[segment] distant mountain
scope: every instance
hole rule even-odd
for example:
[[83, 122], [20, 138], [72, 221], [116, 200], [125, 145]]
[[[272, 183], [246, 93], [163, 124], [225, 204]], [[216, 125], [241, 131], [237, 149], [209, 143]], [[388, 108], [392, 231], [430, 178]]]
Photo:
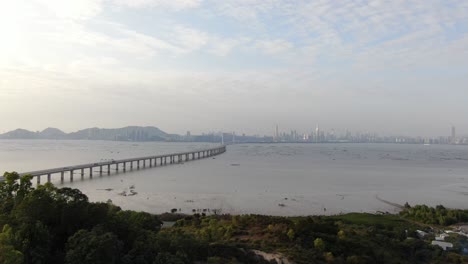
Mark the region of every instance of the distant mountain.
[[0, 135], [0, 138], [7, 139], [35, 139], [39, 138], [38, 134], [39, 133], [30, 131], [23, 129], [17, 129]]
[[111, 129], [93, 128], [89, 128], [70, 133], [66, 133], [56, 128], [48, 128], [40, 132], [34, 132], [23, 129], [17, 129], [0, 135], [0, 139], [61, 139], [104, 140], [133, 141], [170, 141], [177, 140], [181, 137], [179, 135], [169, 134], [156, 127], [152, 127], [128, 126], [129, 127]]
[[129, 126], [129, 127], [110, 129], [90, 128], [81, 130], [68, 134], [70, 139], [79, 139], [102, 140], [108, 140], [131, 141], [161, 141], [170, 140], [171, 138], [167, 133], [155, 127], [149, 127]]
[[67, 134], [59, 129], [55, 128], [51, 128], [49, 127], [38, 133], [40, 139], [65, 139], [67, 138]]

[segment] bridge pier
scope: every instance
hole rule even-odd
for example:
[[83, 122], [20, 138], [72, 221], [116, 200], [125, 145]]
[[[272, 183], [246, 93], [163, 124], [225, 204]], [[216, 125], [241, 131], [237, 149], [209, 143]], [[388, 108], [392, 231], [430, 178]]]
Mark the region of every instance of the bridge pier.
[[37, 185], [40, 185], [41, 181], [41, 175], [37, 176]]
[[103, 167], [101, 164], [99, 172], [100, 174], [101, 177], [103, 173]]
[[61, 174], [61, 183], [65, 182], [64, 181], [64, 171], [62, 171]]
[[107, 170], [107, 174], [110, 175], [111, 171], [111, 167], [109, 163], [107, 166], [108, 167]]
[[84, 170], [82, 167], [81, 172], [81, 179], [85, 178], [84, 177]]
[[91, 179], [93, 176], [93, 167], [90, 167], [89, 170], [89, 174]]
[[126, 162], [124, 162], [123, 165], [123, 171], [126, 172]]
[[74, 171], [72, 170], [70, 170], [70, 181], [73, 182], [73, 175]]

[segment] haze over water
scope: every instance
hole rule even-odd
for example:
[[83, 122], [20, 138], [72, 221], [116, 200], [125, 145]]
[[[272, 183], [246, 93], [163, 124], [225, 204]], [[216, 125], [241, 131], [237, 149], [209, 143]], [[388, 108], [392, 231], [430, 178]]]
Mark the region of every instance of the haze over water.
[[[75, 175], [75, 182], [71, 183], [67, 181], [62, 185], [58, 181], [60, 175], [54, 175], [53, 180], [58, 186], [66, 186], [80, 189], [93, 201], [106, 201], [110, 199], [116, 204], [126, 209], [142, 210], [154, 213], [163, 213], [179, 207], [182, 213], [192, 213], [193, 209], [221, 209], [223, 213], [245, 213], [285, 215], [331, 214], [364, 211], [368, 212], [383, 211], [393, 212], [397, 209], [381, 199], [403, 205], [406, 201], [413, 204], [443, 205], [456, 208], [468, 208], [468, 146], [434, 145], [359, 144], [242, 144], [228, 146], [227, 152], [214, 158], [205, 159], [182, 164], [102, 176], [91, 179], [86, 175], [84, 180]], [[5, 171], [15, 170], [20, 172], [87, 163], [110, 159], [128, 158], [206, 148], [214, 145], [195, 143], [151, 143], [88, 141], [1, 140], [0, 145], [0, 170]], [[118, 193], [128, 192], [132, 186], [138, 194], [134, 196], [122, 196]]]

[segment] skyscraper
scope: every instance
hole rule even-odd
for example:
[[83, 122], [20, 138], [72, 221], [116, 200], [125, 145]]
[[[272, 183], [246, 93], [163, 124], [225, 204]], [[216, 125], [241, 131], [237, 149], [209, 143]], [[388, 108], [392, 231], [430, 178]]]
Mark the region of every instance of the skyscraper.
[[279, 136], [278, 125], [276, 125], [275, 137], [275, 141], [279, 141]]
[[315, 140], [316, 142], [320, 142], [320, 132], [319, 125], [317, 124], [315, 132]]
[[456, 142], [456, 130], [455, 126], [452, 126], [451, 131], [451, 137], [450, 142], [453, 144], [457, 143]]

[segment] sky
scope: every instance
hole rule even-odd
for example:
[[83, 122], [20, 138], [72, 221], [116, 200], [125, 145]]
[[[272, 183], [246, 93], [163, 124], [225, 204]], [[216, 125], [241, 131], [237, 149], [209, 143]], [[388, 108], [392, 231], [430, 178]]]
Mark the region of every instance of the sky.
[[276, 124], [283, 130], [313, 131], [318, 123], [322, 129], [349, 129], [355, 131], [369, 131], [390, 135], [419, 135], [426, 136], [449, 135], [451, 125], [456, 126], [459, 134], [468, 134], [468, 0], [342, 0], [338, 1], [326, 0], [99, 0], [0, 0], [0, 132], [21, 128], [33, 130], [56, 127], [68, 132], [89, 127], [113, 128], [131, 125], [156, 126], [167, 132], [184, 134], [189, 129], [193, 134], [210, 131], [234, 131], [238, 133], [273, 135]]

